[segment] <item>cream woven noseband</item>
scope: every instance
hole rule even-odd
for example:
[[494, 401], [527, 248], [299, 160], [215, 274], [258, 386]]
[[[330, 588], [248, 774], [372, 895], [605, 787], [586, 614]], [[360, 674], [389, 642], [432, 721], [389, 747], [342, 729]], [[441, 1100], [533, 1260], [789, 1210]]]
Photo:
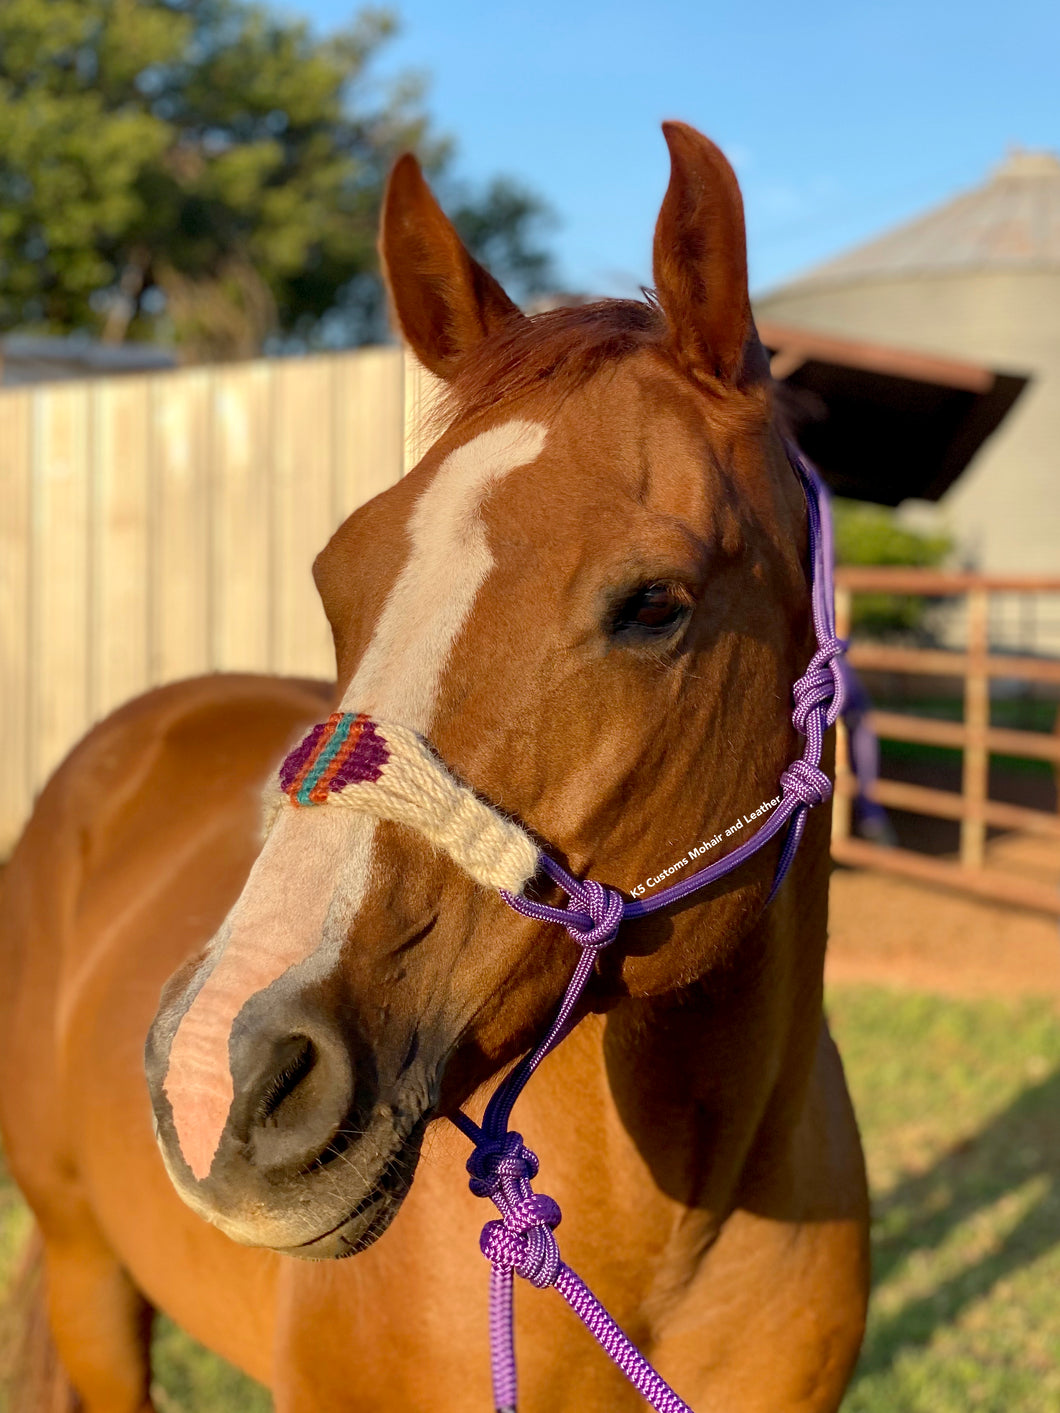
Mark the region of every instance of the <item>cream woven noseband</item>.
[[539, 850], [524, 830], [457, 781], [420, 736], [403, 725], [378, 722], [362, 713], [339, 712], [313, 727], [281, 765], [278, 789], [271, 789], [266, 800], [268, 830], [281, 809], [320, 806], [341, 807], [414, 828], [482, 885], [519, 895], [538, 867]]

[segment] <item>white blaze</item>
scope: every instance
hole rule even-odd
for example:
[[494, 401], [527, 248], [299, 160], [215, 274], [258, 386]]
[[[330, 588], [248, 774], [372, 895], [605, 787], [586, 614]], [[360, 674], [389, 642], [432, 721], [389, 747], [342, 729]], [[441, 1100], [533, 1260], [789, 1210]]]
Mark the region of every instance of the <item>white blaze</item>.
[[[282, 811], [244, 889], [214, 942], [215, 965], [178, 1025], [171, 1049], [165, 1085], [182, 1154], [197, 1178], [204, 1178], [212, 1165], [234, 1095], [227, 1051], [232, 1024], [246, 1002], [289, 970], [312, 959], [333, 966], [343, 939], [368, 889], [376, 822], [371, 816], [325, 810]], [[469, 617], [477, 593], [494, 563], [480, 514], [483, 499], [501, 478], [539, 457], [547, 434], [544, 426], [519, 419], [482, 433], [448, 455], [416, 502], [407, 525], [412, 550], [387, 599], [371, 639], [342, 702], [342, 710], [363, 712], [427, 735], [432, 721], [439, 685], [455, 641]]]
[[430, 730], [439, 682], [453, 645], [469, 615], [476, 595], [494, 563], [479, 510], [492, 485], [514, 470], [535, 460], [543, 449], [547, 430], [540, 424], [518, 420], [484, 432], [450, 454], [414, 506], [407, 527], [412, 549], [404, 568], [389, 595], [370, 642], [343, 699], [342, 710], [365, 712], [373, 717], [402, 724], [425, 736]]

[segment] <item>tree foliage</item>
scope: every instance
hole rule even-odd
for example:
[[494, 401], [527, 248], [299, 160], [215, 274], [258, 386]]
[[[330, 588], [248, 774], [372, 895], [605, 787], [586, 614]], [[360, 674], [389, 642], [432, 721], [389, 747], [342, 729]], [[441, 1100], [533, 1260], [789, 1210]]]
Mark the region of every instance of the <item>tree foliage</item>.
[[[433, 175], [445, 174], [450, 145], [432, 133], [419, 84], [405, 79], [385, 88], [374, 79], [373, 61], [395, 29], [389, 12], [365, 9], [347, 28], [321, 39], [304, 24], [242, 0], [5, 0], [0, 5], [0, 326], [59, 332], [86, 329], [111, 340], [132, 337], [173, 339], [193, 356], [243, 356], [267, 345], [349, 343], [380, 335], [382, 302], [375, 255], [376, 220], [386, 171], [397, 152], [413, 147]], [[487, 259], [492, 252], [525, 294], [549, 279], [548, 259], [535, 243], [543, 209], [536, 198], [500, 178], [483, 196], [462, 203], [462, 228]]]
[[[942, 564], [952, 551], [952, 541], [949, 536], [924, 534], [901, 524], [893, 511], [881, 506], [851, 500], [837, 499], [833, 504], [837, 563], [849, 565], [876, 565], [933, 567]], [[872, 636], [883, 637], [921, 634], [924, 630], [926, 601], [918, 596], [885, 594], [858, 594], [854, 601], [853, 627]]]

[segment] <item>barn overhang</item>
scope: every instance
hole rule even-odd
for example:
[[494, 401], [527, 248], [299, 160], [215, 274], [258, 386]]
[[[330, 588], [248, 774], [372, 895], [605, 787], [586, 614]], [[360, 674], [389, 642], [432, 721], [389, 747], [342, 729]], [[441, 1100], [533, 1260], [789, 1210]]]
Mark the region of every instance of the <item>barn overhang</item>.
[[1000, 426], [1029, 380], [1029, 376], [858, 340], [850, 340], [767, 320], [758, 323], [759, 336], [770, 355], [773, 375], [785, 391], [784, 402], [801, 444], [837, 495], [893, 506], [912, 497], [936, 502], [960, 476], [984, 442]]

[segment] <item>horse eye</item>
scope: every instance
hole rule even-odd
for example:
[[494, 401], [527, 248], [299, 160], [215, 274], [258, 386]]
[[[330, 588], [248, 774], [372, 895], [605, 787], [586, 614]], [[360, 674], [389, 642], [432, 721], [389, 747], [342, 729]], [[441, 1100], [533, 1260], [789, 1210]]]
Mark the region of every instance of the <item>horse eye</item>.
[[674, 585], [662, 582], [654, 582], [639, 589], [622, 603], [613, 620], [612, 631], [617, 633], [639, 630], [651, 634], [661, 634], [672, 628], [686, 617], [690, 606], [686, 599]]

